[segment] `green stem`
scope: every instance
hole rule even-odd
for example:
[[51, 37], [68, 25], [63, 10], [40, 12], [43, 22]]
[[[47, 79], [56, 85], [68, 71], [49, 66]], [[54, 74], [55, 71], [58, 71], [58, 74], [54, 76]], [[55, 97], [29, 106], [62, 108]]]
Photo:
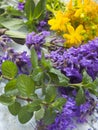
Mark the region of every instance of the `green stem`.
[[16, 98], [23, 100], [29, 101], [27, 102], [34, 101], [32, 99], [19, 96], [16, 96]]
[[70, 84], [68, 85], [75, 88], [78, 87], [83, 87], [82, 83], [78, 83], [76, 84]]
[[[16, 98], [27, 101], [28, 102], [32, 102], [34, 100], [32, 99], [19, 96], [16, 96]], [[48, 103], [43, 101], [41, 104], [47, 107], [48, 106], [50, 105]]]
[[3, 78], [8, 80], [12, 80], [14, 78], [10, 78], [6, 76], [2, 75], [1, 74], [0, 78]]

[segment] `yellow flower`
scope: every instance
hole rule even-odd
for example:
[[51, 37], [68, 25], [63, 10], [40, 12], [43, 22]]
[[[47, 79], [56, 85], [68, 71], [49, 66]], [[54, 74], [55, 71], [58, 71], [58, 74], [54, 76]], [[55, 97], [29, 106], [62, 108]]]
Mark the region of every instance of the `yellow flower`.
[[73, 8], [73, 4], [72, 0], [70, 0], [66, 8], [69, 10]]
[[70, 19], [64, 16], [66, 15], [61, 11], [57, 11], [55, 15], [55, 18], [50, 19], [48, 22], [49, 25], [51, 26], [50, 29], [56, 31], [66, 31], [66, 27], [65, 24], [68, 23]]
[[[75, 17], [80, 17], [81, 16], [81, 14], [90, 14], [91, 17], [91, 14], [90, 13], [92, 13], [95, 12], [96, 13], [97, 9], [98, 9], [97, 6], [98, 6], [98, 4], [95, 2], [91, 0], [84, 0], [83, 2], [82, 0], [77, 0], [76, 12], [75, 12], [75, 15], [74, 15]], [[93, 14], [92, 15], [93, 15]]]
[[63, 37], [67, 39], [65, 40], [67, 40], [65, 44], [66, 44], [67, 47], [76, 46], [80, 45], [83, 39], [82, 33], [84, 32], [83, 26], [81, 25], [80, 25], [75, 29], [70, 25], [67, 26], [68, 32], [70, 34], [64, 34]]
[[[62, 36], [67, 39], [66, 40], [65, 46], [69, 47], [73, 46], [77, 46], [81, 44], [81, 43], [85, 43], [89, 40], [91, 40], [97, 36], [98, 38], [98, 3], [97, 3], [93, 0], [70, 0], [66, 6], [65, 10], [62, 12], [63, 11], [58, 11], [54, 12], [54, 18], [50, 19], [48, 22], [49, 26], [50, 24], [50, 29], [61, 33], [58, 34], [64, 35]], [[85, 27], [85, 31], [84, 29]]]

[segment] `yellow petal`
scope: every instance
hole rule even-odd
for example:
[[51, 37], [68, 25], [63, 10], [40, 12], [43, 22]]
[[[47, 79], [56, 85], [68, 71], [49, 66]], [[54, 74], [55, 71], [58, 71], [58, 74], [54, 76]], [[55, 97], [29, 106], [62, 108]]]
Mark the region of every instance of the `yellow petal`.
[[80, 34], [81, 32], [82, 34], [83, 29], [83, 25], [79, 25], [76, 29], [76, 33]]
[[82, 0], [77, 0], [77, 4], [79, 7], [82, 3]]
[[90, 0], [84, 0], [84, 4], [87, 5], [92, 1]]
[[68, 32], [71, 34], [74, 33], [75, 30], [74, 29], [71, 25], [67, 25]]
[[64, 34], [63, 37], [67, 39], [70, 39], [72, 37], [68, 34]]
[[54, 25], [53, 24], [55, 20], [56, 19], [50, 19], [52, 20], [48, 20], [48, 24], [50, 25]]
[[68, 9], [72, 9], [73, 4], [72, 6], [72, 0], [70, 0], [69, 4], [67, 5]]
[[82, 9], [78, 9], [75, 13], [74, 15], [75, 17], [79, 17], [81, 15], [82, 11]]

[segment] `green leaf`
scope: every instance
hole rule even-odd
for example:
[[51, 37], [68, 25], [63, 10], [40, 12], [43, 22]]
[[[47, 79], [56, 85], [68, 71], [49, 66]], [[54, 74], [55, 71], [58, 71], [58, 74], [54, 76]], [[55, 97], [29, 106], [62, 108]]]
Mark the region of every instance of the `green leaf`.
[[41, 68], [39, 67], [37, 67], [33, 69], [32, 77], [35, 82], [41, 82], [41, 81], [43, 78], [43, 72]]
[[14, 103], [15, 101], [15, 97], [4, 95], [6, 94], [4, 94], [0, 96], [0, 103], [4, 104], [5, 105], [10, 105]]
[[42, 106], [41, 109], [35, 112], [35, 119], [38, 120], [42, 119], [44, 116], [45, 110]]
[[92, 78], [88, 75], [86, 71], [83, 72], [83, 76], [82, 83], [85, 84], [89, 84], [87, 83], [92, 82]]
[[20, 92], [23, 96], [28, 96], [28, 97], [33, 94], [31, 93], [34, 93], [35, 89], [34, 82], [31, 77], [27, 76], [29, 75], [22, 74], [18, 76], [17, 81], [17, 87]]
[[12, 38], [14, 38], [23, 39], [23, 41], [26, 37], [26, 33], [18, 31], [9, 30], [5, 32], [5, 34]]
[[33, 102], [28, 104], [27, 106], [28, 108], [28, 112], [32, 112], [37, 111], [42, 107], [40, 105], [41, 101], [40, 100], [37, 100], [33, 101]]
[[51, 68], [50, 71], [50, 73], [52, 73], [56, 75], [57, 75], [57, 76], [59, 80], [58, 86], [59, 85], [64, 86], [68, 86], [69, 80], [65, 75], [60, 72], [61, 71], [53, 68]]
[[40, 0], [34, 10], [33, 18], [37, 19], [41, 16], [45, 9], [46, 0]]
[[18, 68], [17, 67], [13, 62], [9, 61], [4, 61], [6, 62], [3, 62], [1, 67], [2, 73], [2, 75], [6, 78], [12, 79], [16, 77], [14, 76], [16, 76], [18, 72]]
[[97, 77], [94, 81], [94, 83], [98, 89], [98, 79]]
[[55, 100], [57, 92], [56, 93], [56, 88], [53, 86], [49, 86], [46, 88], [45, 101], [50, 103], [51, 102]]
[[48, 69], [52, 68], [52, 63], [48, 58], [48, 61], [45, 57], [44, 53], [42, 51], [42, 54], [41, 63], [44, 68]]
[[20, 110], [18, 114], [18, 118], [21, 124], [22, 122], [22, 124], [26, 123], [32, 118], [33, 114], [34, 113], [28, 112], [28, 107], [27, 106], [23, 106]]
[[79, 88], [81, 89], [79, 89], [77, 94], [76, 97], [76, 102], [78, 106], [84, 103], [85, 103], [85, 99], [86, 101], [84, 91], [82, 87]]
[[15, 9], [16, 8], [12, 6], [8, 6], [7, 11], [8, 15], [14, 16], [18, 16], [18, 17], [23, 15], [24, 14], [20, 11]]
[[2, 8], [0, 8], [0, 15], [4, 13], [6, 11]]
[[18, 89], [16, 87], [16, 81], [18, 80], [14, 79], [10, 81], [6, 84], [6, 85], [4, 89], [5, 93], [8, 95], [16, 95], [18, 93]]
[[56, 112], [54, 112], [51, 108], [47, 108], [45, 112], [44, 117], [43, 119], [45, 124], [48, 125], [54, 122], [54, 121], [56, 117]]
[[95, 90], [96, 89], [96, 85], [92, 82], [89, 83], [84, 86], [84, 87], [88, 89], [94, 89]]
[[41, 64], [42, 64], [44, 68], [49, 69], [52, 67], [52, 62], [49, 60], [48, 60], [44, 59], [46, 60], [41, 60]]
[[41, 83], [47, 84], [51, 83], [51, 78], [49, 74], [44, 72], [44, 75], [42, 80], [43, 82]]
[[85, 85], [85, 89], [86, 87], [90, 92], [91, 93], [97, 96], [98, 96], [98, 89], [97, 84], [96, 86], [97, 80], [96, 83], [94, 82], [89, 83]]
[[36, 52], [34, 48], [32, 48], [31, 51], [31, 61], [33, 68], [36, 68], [38, 65], [38, 57]]
[[51, 78], [52, 83], [53, 83], [58, 85], [59, 83], [59, 81], [58, 76], [52, 73], [49, 73], [49, 74]]
[[21, 106], [20, 103], [16, 102], [13, 104], [8, 106], [8, 108], [11, 114], [16, 116], [20, 110]]
[[56, 101], [52, 103], [52, 107], [56, 109], [57, 110], [61, 111], [64, 104], [65, 104], [66, 100], [66, 99], [61, 97], [61, 98], [56, 99]]
[[2, 18], [0, 23], [4, 26], [4, 27], [8, 29], [13, 30], [19, 29], [22, 24], [23, 24], [23, 20], [16, 18], [12, 18], [8, 19], [6, 18], [2, 20]]
[[33, 0], [27, 0], [25, 4], [25, 9], [26, 15], [29, 20], [32, 20], [33, 19], [33, 15], [35, 7], [35, 4]]

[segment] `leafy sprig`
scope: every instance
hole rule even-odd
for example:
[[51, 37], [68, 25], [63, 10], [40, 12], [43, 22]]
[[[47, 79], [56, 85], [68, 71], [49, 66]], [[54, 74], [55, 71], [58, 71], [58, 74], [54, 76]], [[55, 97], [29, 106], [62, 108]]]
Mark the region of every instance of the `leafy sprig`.
[[[38, 117], [37, 113], [38, 114], [40, 114], [41, 111], [43, 111], [43, 115], [39, 117], [38, 121], [42, 117], [46, 124], [51, 123], [53, 122], [56, 115], [56, 110], [61, 111], [63, 105], [65, 104], [66, 100], [65, 98], [58, 97], [57, 86], [60, 86], [65, 83], [65, 86], [67, 86], [69, 81], [68, 78], [63, 75], [60, 71], [53, 68], [51, 63], [50, 60], [45, 59], [44, 54], [43, 57], [40, 61], [38, 60], [36, 52], [34, 48], [31, 50], [31, 54], [32, 70], [30, 74], [31, 75], [22, 74], [18, 74], [17, 69], [17, 67], [13, 62], [9, 61], [5, 61], [2, 65], [1, 70], [2, 68], [2, 77], [4, 77], [9, 80], [4, 89], [4, 94], [0, 96], [0, 102], [7, 105], [9, 109], [10, 112], [14, 115], [18, 115], [19, 120], [21, 123], [25, 123], [31, 119], [35, 111], [36, 113], [36, 117]], [[22, 101], [27, 101], [27, 102], [24, 106], [16, 99], [24, 100]], [[42, 91], [42, 94], [39, 98], [39, 94], [35, 92], [38, 90]], [[51, 115], [51, 120], [49, 120], [49, 119]]]
[[[85, 102], [86, 98], [85, 97], [85, 91], [86, 89], [95, 94], [96, 95], [98, 94], [97, 90], [98, 80], [98, 79], [97, 79], [93, 81], [92, 80], [84, 70], [83, 75], [83, 81], [80, 83], [74, 84], [70, 84], [69, 80], [65, 75], [61, 73], [61, 71], [54, 68], [50, 60], [45, 58], [44, 53], [42, 53], [42, 57], [39, 61], [37, 54], [34, 48], [32, 48], [31, 53], [32, 70], [30, 74], [29, 75], [23, 74], [18, 74], [18, 69], [16, 65], [12, 62], [11, 61], [7, 61], [3, 62], [1, 67], [2, 73], [2, 77], [7, 79], [8, 81], [4, 88], [4, 92], [5, 93], [0, 96], [0, 102], [8, 106], [9, 111], [14, 115], [18, 115], [18, 118], [21, 123], [25, 123], [29, 121], [35, 113], [35, 117], [37, 121], [38, 120], [42, 119], [46, 125], [50, 124], [55, 121], [54, 120], [57, 114], [57, 112], [61, 112], [62, 110], [63, 105], [66, 103], [66, 99], [62, 97], [60, 97], [58, 91], [58, 87], [62, 86], [65, 87], [69, 87], [69, 86], [76, 89], [77, 91], [76, 99], [77, 105], [79, 105]], [[23, 105], [20, 101], [20, 100], [25, 101], [27, 102]], [[38, 92], [36, 91], [40, 91], [40, 97]]]
[[36, 5], [33, 0], [26, 0], [24, 6], [24, 10], [22, 11], [18, 10], [16, 4], [15, 7], [12, 3], [13, 6], [7, 5], [7, 3], [5, 2], [0, 2], [1, 5], [5, 5], [3, 6], [1, 6], [0, 11], [1, 12], [0, 15], [0, 27], [2, 28], [6, 28], [6, 30], [7, 31], [3, 32], [12, 38], [15, 38], [24, 40], [25, 39], [28, 32], [36, 31], [37, 29], [36, 30], [36, 25], [40, 20], [44, 18], [46, 10], [46, 0], [40, 0]]

